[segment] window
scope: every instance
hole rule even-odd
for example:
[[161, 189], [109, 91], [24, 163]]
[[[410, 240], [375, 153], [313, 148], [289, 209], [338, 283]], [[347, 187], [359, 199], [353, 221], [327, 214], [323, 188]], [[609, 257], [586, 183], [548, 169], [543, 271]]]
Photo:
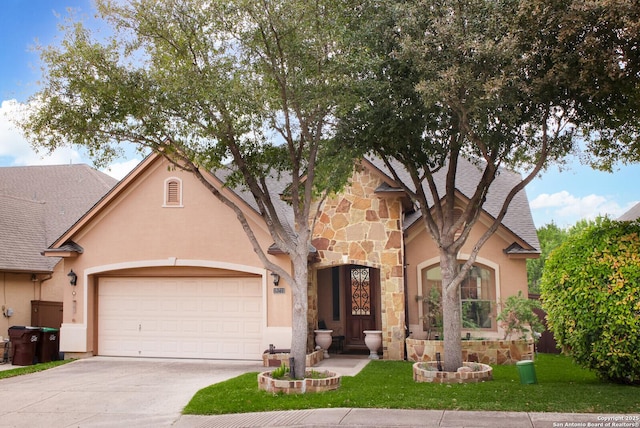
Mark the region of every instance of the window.
[[182, 181], [177, 178], [169, 178], [165, 180], [164, 199], [164, 207], [182, 207]]
[[493, 327], [492, 322], [493, 315], [492, 310], [494, 306], [495, 296], [495, 288], [491, 271], [478, 265], [474, 265], [467, 274], [461, 285], [462, 312], [463, 320], [463, 328], [482, 328], [489, 329]]
[[[463, 328], [470, 329], [494, 329], [495, 291], [495, 280], [494, 271], [481, 265], [476, 264], [470, 269], [461, 285], [461, 308]], [[439, 266], [433, 266], [422, 271], [422, 301], [423, 309], [422, 323], [424, 331], [440, 331], [442, 327], [442, 278]]]

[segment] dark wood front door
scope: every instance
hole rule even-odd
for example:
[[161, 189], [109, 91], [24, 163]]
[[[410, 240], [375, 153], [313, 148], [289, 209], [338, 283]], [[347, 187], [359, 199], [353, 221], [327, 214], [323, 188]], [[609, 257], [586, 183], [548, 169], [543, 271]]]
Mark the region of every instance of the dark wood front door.
[[346, 349], [367, 349], [364, 340], [364, 330], [376, 330], [375, 309], [375, 300], [378, 282], [376, 276], [377, 270], [370, 268], [358, 266], [350, 266], [346, 271], [345, 285], [346, 297], [345, 301], [347, 306], [345, 345]]

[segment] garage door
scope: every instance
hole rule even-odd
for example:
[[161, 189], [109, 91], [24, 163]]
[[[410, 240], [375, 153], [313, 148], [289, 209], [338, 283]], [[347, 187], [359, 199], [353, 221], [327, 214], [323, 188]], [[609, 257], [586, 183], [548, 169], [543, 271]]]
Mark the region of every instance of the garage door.
[[261, 329], [263, 314], [260, 278], [100, 278], [98, 290], [98, 354], [108, 356], [129, 356], [183, 358], [238, 359], [259, 359], [261, 355]]

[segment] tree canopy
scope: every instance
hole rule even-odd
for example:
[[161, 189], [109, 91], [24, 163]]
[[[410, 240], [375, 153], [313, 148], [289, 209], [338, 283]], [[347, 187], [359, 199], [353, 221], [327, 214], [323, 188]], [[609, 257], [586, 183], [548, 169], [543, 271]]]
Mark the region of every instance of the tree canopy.
[[[114, 37], [100, 42], [78, 22], [67, 28], [62, 45], [41, 48], [45, 69], [44, 88], [32, 99], [33, 111], [21, 125], [35, 145], [52, 149], [65, 144], [84, 146], [99, 161], [111, 158], [124, 140], [164, 155], [174, 166], [191, 172], [237, 215], [265, 266], [281, 275], [294, 289], [293, 351], [297, 371], [304, 367], [307, 326], [307, 263], [312, 202], [343, 185], [352, 168], [352, 155], [371, 152], [382, 158], [392, 175], [408, 174], [412, 182], [404, 189], [421, 211], [424, 224], [440, 248], [445, 318], [445, 364], [454, 369], [461, 365], [459, 285], [482, 246], [498, 228], [513, 198], [550, 163], [561, 161], [579, 139], [585, 140], [603, 168], [608, 168], [615, 159], [637, 160], [638, 150], [639, 10], [632, 0], [577, 1], [509, 0], [412, 0], [399, 2], [319, 0], [209, 1], [98, 0], [99, 13], [114, 27]], [[281, 269], [260, 249], [242, 212], [210, 184], [201, 170], [220, 169], [231, 163], [230, 185], [242, 185], [251, 192], [277, 246], [292, 258], [293, 274]], [[505, 167], [524, 171], [524, 179], [512, 188], [486, 232], [474, 245], [470, 257], [459, 270], [456, 257], [481, 213], [492, 183]], [[281, 174], [290, 180], [287, 197], [292, 221], [281, 218], [267, 183], [269, 174]], [[461, 200], [455, 184], [461, 158], [472, 161], [481, 172], [477, 187]], [[432, 177], [441, 170], [446, 173], [446, 186], [439, 188]]]
[[[336, 147], [332, 138], [335, 112], [348, 98], [348, 75], [357, 62], [349, 48], [347, 26], [355, 10], [352, 2], [290, 0], [257, 2], [248, 0], [178, 1], [139, 0], [127, 2], [97, 0], [98, 11], [114, 31], [107, 40], [100, 40], [79, 22], [70, 23], [59, 46], [40, 47], [45, 76], [42, 89], [31, 99], [32, 111], [21, 124], [30, 140], [38, 147], [50, 149], [69, 144], [85, 147], [99, 165], [117, 154], [121, 143], [130, 142], [164, 156], [173, 166], [193, 173], [214, 195], [234, 211], [265, 267], [279, 274], [292, 287], [294, 300], [292, 352], [298, 373], [303, 373], [307, 346], [307, 274], [312, 202], [341, 187], [353, 170], [351, 151]], [[281, 268], [259, 245], [241, 209], [209, 182], [206, 171], [218, 171], [228, 186], [241, 186], [250, 191], [276, 245], [291, 258], [293, 273]], [[288, 180], [287, 195], [288, 206], [282, 211], [280, 195], [268, 186], [270, 175]]]
[[539, 258], [527, 260], [527, 275], [530, 293], [540, 293], [540, 283], [545, 267], [546, 261], [554, 250], [559, 247], [571, 238], [588, 228], [602, 224], [606, 217], [599, 216], [593, 220], [585, 219], [578, 220], [572, 227], [562, 229], [552, 222], [537, 229], [537, 233], [540, 241], [541, 253]]
[[527, 260], [527, 274], [529, 290], [530, 293], [540, 293], [539, 285], [544, 269], [545, 263], [551, 252], [565, 241], [568, 235], [568, 231], [559, 227], [553, 222], [537, 229], [537, 233], [540, 241], [541, 253], [539, 258]]
[[[396, 177], [408, 175], [412, 181], [404, 189], [420, 209], [424, 225], [438, 245], [443, 282], [445, 365], [452, 371], [461, 365], [459, 287], [484, 243], [495, 233], [516, 194], [551, 163], [561, 163], [579, 141], [586, 141], [603, 169], [619, 158], [630, 160], [637, 149], [640, 63], [638, 55], [638, 10], [631, 1], [581, 1], [462, 0], [457, 2], [416, 0], [388, 3], [373, 2], [360, 31], [383, 36], [360, 36], [364, 49], [372, 53], [371, 67], [366, 75], [358, 75], [356, 89], [360, 89], [361, 104], [343, 117], [338, 137], [349, 144], [372, 149]], [[523, 172], [524, 178], [510, 190], [493, 222], [473, 245], [469, 259], [460, 268], [456, 257], [480, 216], [491, 187], [505, 167]], [[456, 183], [461, 158], [472, 161], [481, 173], [475, 189], [461, 198]], [[437, 185], [434, 175], [443, 171], [448, 176], [444, 188]]]

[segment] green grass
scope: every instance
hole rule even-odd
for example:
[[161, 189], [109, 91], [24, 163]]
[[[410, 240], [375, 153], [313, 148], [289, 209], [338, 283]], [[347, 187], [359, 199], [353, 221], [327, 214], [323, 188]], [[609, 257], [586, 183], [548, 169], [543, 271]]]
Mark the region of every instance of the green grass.
[[372, 361], [355, 377], [343, 376], [340, 389], [324, 393], [291, 395], [275, 395], [259, 390], [257, 384], [257, 373], [248, 373], [227, 381], [210, 386], [199, 391], [184, 409], [184, 414], [217, 414], [338, 407], [414, 409], [438, 409], [581, 413], [640, 413], [640, 387], [612, 384], [600, 381], [592, 372], [577, 367], [568, 357], [557, 355], [539, 355], [535, 363], [538, 385], [521, 385], [516, 366], [494, 366], [494, 380], [485, 383], [444, 385], [440, 384], [415, 383], [412, 378], [412, 364], [404, 361]]
[[70, 359], [68, 360], [52, 361], [52, 362], [37, 364], [8, 370], [0, 371], [0, 379], [8, 378], [23, 375], [37, 372], [45, 370], [65, 364], [74, 360]]

